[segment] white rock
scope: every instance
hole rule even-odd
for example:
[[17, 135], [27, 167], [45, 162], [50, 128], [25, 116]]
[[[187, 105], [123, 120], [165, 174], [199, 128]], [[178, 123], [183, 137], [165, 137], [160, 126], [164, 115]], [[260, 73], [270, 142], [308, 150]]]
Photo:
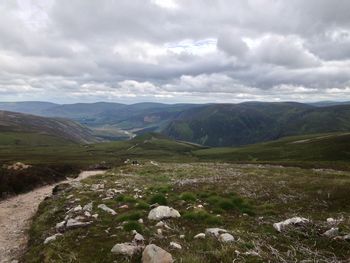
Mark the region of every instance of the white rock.
[[96, 219], [97, 219], [99, 215], [97, 214], [93, 214], [92, 217]]
[[180, 239], [184, 239], [185, 238], [185, 234], [184, 236], [183, 234], [179, 236]]
[[62, 234], [58, 233], [56, 234], [51, 236], [45, 239], [44, 244], [46, 244], [52, 241], [57, 240], [55, 239], [59, 236], [62, 236]]
[[343, 240], [350, 241], [350, 234], [346, 234], [348, 235], [343, 236]]
[[143, 224], [144, 222], [142, 218], [141, 217], [138, 221], [138, 223]]
[[85, 211], [84, 214], [86, 217], [91, 217], [91, 213], [87, 211]]
[[279, 232], [283, 231], [285, 228], [286, 227], [290, 225], [295, 225], [308, 223], [309, 221], [308, 219], [300, 217], [295, 217], [276, 223], [273, 224], [273, 227]]
[[82, 222], [75, 219], [68, 219], [66, 226], [67, 228], [71, 228], [82, 227], [90, 225], [93, 222]]
[[66, 221], [63, 221], [56, 224], [56, 229], [59, 230], [63, 229], [65, 227]]
[[209, 235], [213, 236], [217, 238], [221, 235], [219, 234], [226, 233], [227, 233], [227, 230], [219, 228], [207, 228], [206, 230], [206, 234]]
[[171, 254], [166, 251], [163, 249], [153, 244], [149, 244], [151, 245], [146, 246], [142, 254], [142, 263], [173, 263], [174, 261]]
[[135, 236], [134, 237], [133, 242], [137, 244], [143, 243], [145, 241], [144, 237], [140, 234], [136, 232]]
[[112, 253], [115, 254], [119, 254], [123, 255], [132, 256], [137, 253], [140, 252], [141, 248], [131, 243], [119, 243], [121, 244], [116, 244], [111, 250]]
[[224, 243], [228, 243], [233, 242], [235, 241], [234, 237], [230, 234], [228, 233], [224, 233], [219, 236], [219, 241]]
[[181, 217], [180, 213], [176, 210], [167, 206], [158, 206], [150, 211], [148, 217], [149, 220], [159, 220], [169, 218], [176, 218]]
[[339, 235], [339, 228], [332, 228], [323, 233], [323, 235], [329, 238], [333, 238]]
[[195, 234], [194, 239], [204, 239], [206, 237], [205, 233], [200, 233], [196, 235]]
[[104, 204], [100, 204], [99, 206], [98, 204], [98, 208], [99, 208], [105, 211], [106, 212], [111, 213], [109, 214], [116, 215], [117, 213], [115, 211]]
[[170, 242], [170, 247], [176, 249], [182, 249], [182, 246], [179, 244], [175, 242]]
[[160, 221], [154, 226], [159, 227], [164, 227], [165, 223], [162, 221]]
[[75, 212], [81, 211], [82, 209], [82, 207], [83, 206], [79, 205], [77, 206], [72, 210]]
[[93, 206], [93, 202], [89, 202], [91, 203], [86, 204], [83, 208], [84, 211], [92, 212]]
[[162, 229], [157, 229], [157, 233], [158, 235], [162, 235]]

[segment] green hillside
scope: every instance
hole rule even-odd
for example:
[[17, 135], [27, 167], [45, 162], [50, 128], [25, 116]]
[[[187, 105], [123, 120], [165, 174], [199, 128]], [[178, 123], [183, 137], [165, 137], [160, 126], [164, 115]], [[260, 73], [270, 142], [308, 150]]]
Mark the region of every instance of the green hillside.
[[273, 140], [288, 136], [318, 133], [337, 132], [343, 132], [350, 131], [350, 105], [345, 105], [325, 107], [316, 107], [304, 104], [290, 102], [278, 103], [272, 103], [250, 102], [252, 103], [230, 104], [219, 104], [207, 105], [182, 112], [175, 120], [170, 123], [163, 133], [175, 139], [191, 141], [197, 143], [209, 146], [238, 146]]
[[287, 164], [294, 164], [298, 165], [302, 164], [317, 167], [325, 167], [339, 169], [349, 169], [350, 165], [348, 161], [350, 160], [350, 133], [331, 133], [327, 134], [318, 134], [299, 136], [288, 137], [277, 140], [264, 143], [255, 144], [242, 147], [230, 147], [203, 149], [194, 152], [195, 156], [202, 160], [215, 160], [235, 162], [249, 162]]
[[[89, 143], [98, 141], [93, 135], [91, 130], [73, 121], [59, 118], [49, 118], [19, 113], [3, 111], [0, 111], [0, 133], [6, 133], [8, 138], [8, 133], [25, 133], [26, 135], [20, 138], [21, 142], [27, 140], [28, 144], [32, 144], [36, 142], [30, 140], [32, 139], [37, 140], [37, 138], [33, 138], [33, 135], [27, 136], [29, 134], [45, 135], [47, 139], [51, 139], [51, 137], [55, 137], [59, 140], [64, 140], [79, 143]], [[17, 135], [18, 139], [21, 135]]]

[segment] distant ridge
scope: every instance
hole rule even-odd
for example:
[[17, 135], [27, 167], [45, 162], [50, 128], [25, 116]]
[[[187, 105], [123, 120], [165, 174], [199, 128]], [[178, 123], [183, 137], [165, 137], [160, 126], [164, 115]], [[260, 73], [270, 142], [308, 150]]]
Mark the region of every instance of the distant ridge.
[[97, 142], [97, 139], [92, 135], [92, 131], [86, 127], [73, 121], [60, 118], [53, 118], [41, 117], [33, 115], [19, 113], [6, 111], [0, 111], [0, 132], [6, 132], [33, 133], [53, 136], [58, 138], [77, 143], [86, 143]]

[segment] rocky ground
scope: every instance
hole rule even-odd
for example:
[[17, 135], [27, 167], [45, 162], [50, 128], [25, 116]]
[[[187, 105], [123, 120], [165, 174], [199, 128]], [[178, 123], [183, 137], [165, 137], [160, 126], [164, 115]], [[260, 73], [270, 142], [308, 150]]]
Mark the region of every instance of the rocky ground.
[[105, 174], [88, 178], [80, 183], [73, 183], [60, 186], [52, 197], [42, 203], [30, 229], [30, 237], [28, 250], [22, 260], [26, 262], [215, 262], [350, 262], [350, 207], [348, 190], [350, 186], [350, 173], [343, 172], [255, 165], [243, 165], [208, 163], [179, 164], [145, 161], [135, 165], [129, 164], [113, 169]]
[[[24, 251], [27, 244], [28, 238], [27, 232], [29, 228], [32, 216], [34, 215], [37, 210], [39, 205], [46, 197], [50, 196], [55, 185], [51, 185], [42, 187], [30, 192], [10, 198], [0, 202], [0, 263], [5, 263], [17, 260], [19, 255]], [[100, 174], [102, 171], [84, 171], [77, 178], [65, 181], [65, 183], [77, 182], [78, 181], [93, 175]]]

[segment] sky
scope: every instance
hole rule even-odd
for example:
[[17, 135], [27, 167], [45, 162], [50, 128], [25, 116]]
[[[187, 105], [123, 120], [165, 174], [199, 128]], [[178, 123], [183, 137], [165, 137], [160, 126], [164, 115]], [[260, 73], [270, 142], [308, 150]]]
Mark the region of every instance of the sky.
[[169, 103], [205, 103], [209, 102], [234, 103], [245, 101], [294, 101], [307, 102], [329, 100], [350, 100], [350, 1], [345, 0], [138, 0], [4, 0], [0, 2], [0, 101], [20, 101], [37, 100], [64, 103], [106, 101], [130, 103], [149, 101]]

